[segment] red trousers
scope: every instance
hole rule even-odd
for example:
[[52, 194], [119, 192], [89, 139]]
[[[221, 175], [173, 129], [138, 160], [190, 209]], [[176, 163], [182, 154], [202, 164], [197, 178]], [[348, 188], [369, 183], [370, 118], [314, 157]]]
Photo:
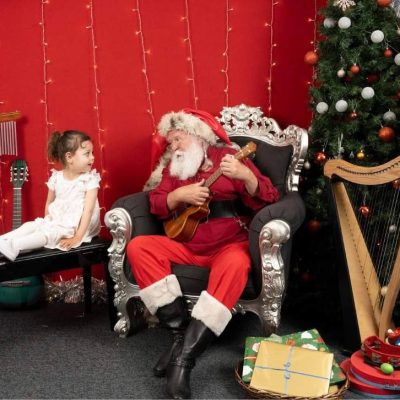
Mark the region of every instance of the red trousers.
[[216, 299], [230, 309], [234, 306], [240, 297], [246, 284], [251, 262], [248, 250], [248, 241], [230, 244], [221, 248], [212, 255], [195, 255], [182, 244], [164, 236], [149, 235], [136, 237], [128, 244], [127, 253], [134, 276], [138, 285], [142, 289], [172, 274], [171, 263], [196, 265], [202, 267], [209, 268], [210, 272], [207, 292]]

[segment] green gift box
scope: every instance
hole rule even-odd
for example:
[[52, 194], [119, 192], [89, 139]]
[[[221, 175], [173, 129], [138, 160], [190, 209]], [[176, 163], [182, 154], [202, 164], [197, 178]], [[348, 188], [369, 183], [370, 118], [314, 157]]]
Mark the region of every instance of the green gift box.
[[[329, 348], [324, 342], [318, 331], [314, 329], [281, 336], [273, 334], [269, 337], [246, 337], [242, 377], [243, 382], [248, 383], [251, 381], [259, 348], [262, 341], [266, 341], [306, 348], [307, 349], [323, 352], [330, 352]], [[333, 362], [330, 380], [330, 385], [334, 385], [345, 380], [346, 379], [345, 375], [335, 360]]]

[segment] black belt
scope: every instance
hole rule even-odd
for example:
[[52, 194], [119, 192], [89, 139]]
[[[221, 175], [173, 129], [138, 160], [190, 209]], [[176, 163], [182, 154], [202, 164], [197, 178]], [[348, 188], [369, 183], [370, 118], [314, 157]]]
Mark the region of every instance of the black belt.
[[235, 210], [234, 203], [231, 201], [212, 201], [209, 205], [210, 212], [208, 216], [208, 219], [213, 218], [228, 218], [237, 217], [237, 214]]

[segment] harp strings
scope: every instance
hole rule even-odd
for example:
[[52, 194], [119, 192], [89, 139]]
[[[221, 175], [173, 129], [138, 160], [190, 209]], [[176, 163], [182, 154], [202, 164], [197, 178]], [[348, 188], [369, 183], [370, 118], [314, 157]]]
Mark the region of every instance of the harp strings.
[[356, 247], [360, 249], [360, 242], [364, 241], [367, 247], [369, 254], [365, 254], [364, 259], [359, 260], [363, 266], [366, 264], [369, 257], [375, 267], [370, 273], [366, 273], [367, 269], [363, 270], [366, 283], [368, 288], [374, 287], [372, 283], [377, 277], [380, 287], [376, 297], [375, 304], [371, 305], [376, 309], [381, 310], [384, 302], [390, 280], [393, 278], [392, 273], [399, 246], [400, 238], [400, 190], [392, 183], [380, 185], [366, 186], [359, 185], [346, 182], [345, 185], [363, 237], [357, 237]]

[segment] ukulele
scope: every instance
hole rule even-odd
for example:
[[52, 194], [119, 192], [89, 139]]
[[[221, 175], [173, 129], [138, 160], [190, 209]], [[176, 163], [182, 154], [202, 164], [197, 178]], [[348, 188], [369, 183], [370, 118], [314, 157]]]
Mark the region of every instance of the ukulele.
[[[209, 205], [211, 199], [209, 199], [200, 206], [189, 206], [178, 215], [176, 215], [164, 222], [164, 231], [168, 237], [177, 241], [184, 242], [191, 240], [201, 220], [209, 215], [210, 212]], [[234, 155], [235, 159], [240, 160], [245, 158], [256, 151], [256, 144], [253, 142], [249, 142], [246, 146], [242, 147], [241, 150]], [[205, 187], [209, 187], [223, 174], [219, 167], [213, 174], [208, 177], [204, 184]]]

